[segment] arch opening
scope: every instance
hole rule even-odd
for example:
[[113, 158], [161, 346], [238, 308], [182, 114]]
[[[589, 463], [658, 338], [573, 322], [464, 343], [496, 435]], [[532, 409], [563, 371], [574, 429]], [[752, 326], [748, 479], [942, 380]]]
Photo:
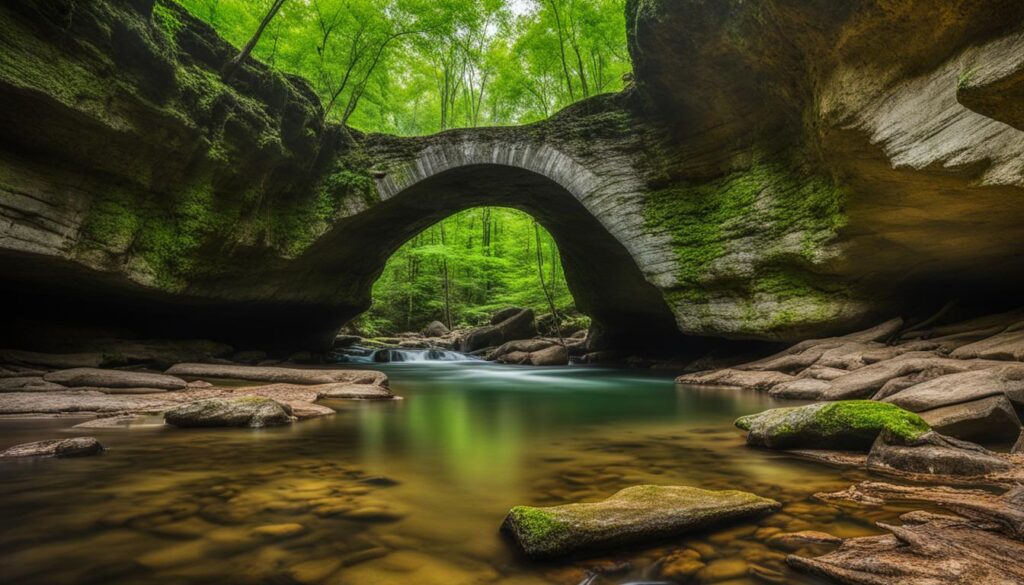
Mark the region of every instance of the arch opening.
[[402, 245], [388, 260], [381, 275], [374, 284], [370, 309], [352, 322], [352, 329], [365, 336], [391, 337], [403, 332], [420, 332], [436, 320], [449, 329], [486, 326], [494, 313], [510, 307], [531, 308], [538, 317], [538, 332], [543, 335], [570, 335], [589, 327], [589, 318], [576, 310], [574, 299], [566, 281], [558, 248], [551, 235], [531, 216], [513, 208], [488, 206], [467, 209], [449, 216], [427, 228]]
[[591, 318], [590, 350], [614, 347], [647, 348], [668, 344], [678, 346], [683, 337], [674, 326], [674, 318], [659, 291], [647, 281], [628, 250], [569, 189], [544, 174], [512, 165], [492, 163], [474, 163], [443, 169], [396, 191], [365, 212], [342, 221], [305, 254], [311, 271], [337, 279], [339, 298], [355, 299], [352, 305], [339, 308], [339, 324], [347, 322], [370, 309], [372, 287], [384, 271], [387, 260], [407, 242], [445, 218], [472, 208], [492, 207], [511, 208], [529, 215], [548, 232], [558, 250], [567, 288], [575, 301], [575, 309]]

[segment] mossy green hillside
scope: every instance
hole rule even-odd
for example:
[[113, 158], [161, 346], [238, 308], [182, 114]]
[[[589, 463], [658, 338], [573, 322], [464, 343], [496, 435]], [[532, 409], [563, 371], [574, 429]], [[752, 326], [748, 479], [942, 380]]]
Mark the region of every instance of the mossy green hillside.
[[929, 425], [918, 415], [888, 403], [865, 400], [855, 400], [815, 404], [806, 406], [772, 409], [761, 413], [740, 417], [735, 423], [737, 427], [748, 431], [747, 444], [783, 449], [798, 448], [867, 450], [883, 430], [904, 441], [911, 441], [930, 431]]

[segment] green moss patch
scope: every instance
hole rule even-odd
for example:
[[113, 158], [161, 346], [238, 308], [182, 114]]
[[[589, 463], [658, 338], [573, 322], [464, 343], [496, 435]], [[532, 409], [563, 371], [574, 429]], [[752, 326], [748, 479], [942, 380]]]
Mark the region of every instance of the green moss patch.
[[842, 302], [852, 294], [849, 288], [815, 272], [814, 267], [827, 259], [826, 246], [835, 239], [847, 220], [843, 207], [846, 197], [845, 188], [831, 177], [821, 174], [795, 157], [759, 157], [747, 168], [711, 180], [673, 185], [649, 194], [644, 208], [646, 226], [671, 236], [676, 259], [676, 286], [666, 293], [666, 299], [691, 317], [700, 317], [700, 306], [716, 298], [728, 297], [743, 306], [736, 318], [740, 329], [750, 332], [776, 332], [836, 318]]
[[520, 539], [530, 541], [532, 546], [540, 548], [546, 548], [546, 543], [559, 535], [564, 535], [567, 525], [563, 522], [558, 520], [548, 513], [541, 509], [527, 506], [516, 506], [510, 511], [509, 516], [516, 526]]
[[806, 406], [773, 409], [757, 414], [740, 417], [735, 423], [738, 428], [748, 431], [747, 444], [783, 449], [798, 448], [827, 449], [868, 450], [877, 437], [884, 431], [904, 441], [913, 441], [931, 430], [928, 424], [918, 415], [888, 403], [864, 400], [856, 400], [815, 404]]

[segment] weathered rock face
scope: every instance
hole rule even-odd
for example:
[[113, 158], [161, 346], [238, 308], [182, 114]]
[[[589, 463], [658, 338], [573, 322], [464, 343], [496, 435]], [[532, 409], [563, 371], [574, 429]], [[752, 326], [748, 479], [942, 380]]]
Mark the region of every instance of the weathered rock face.
[[7, 47], [0, 55], [0, 286], [6, 301], [24, 307], [25, 322], [4, 332], [14, 340], [38, 342], [40, 320], [124, 326], [152, 335], [202, 336], [257, 345], [330, 347], [338, 326], [368, 306], [370, 288], [388, 256], [413, 234], [455, 211], [477, 205], [509, 205], [533, 213], [557, 239], [577, 305], [596, 322], [591, 346], [674, 341], [681, 335], [786, 340], [841, 331], [927, 291], [971, 297], [1024, 290], [1018, 243], [1024, 239], [1024, 137], [1020, 109], [1024, 7], [1013, 0], [969, 0], [950, 10], [922, 0], [850, 4], [681, 0], [630, 0], [627, 10], [637, 86], [618, 95], [593, 98], [529, 127], [458, 130], [420, 139], [367, 135], [323, 123], [320, 105], [305, 83], [252, 63], [225, 84], [216, 73], [235, 50], [167, 0], [77, 2], [30, 0], [0, 7]]
[[888, 404], [870, 401], [844, 401], [829, 403], [821, 403], [798, 407], [777, 408], [742, 417], [736, 421], [736, 426], [748, 431], [747, 444], [778, 449], [791, 449], [808, 448], [815, 449], [868, 450], [882, 433], [886, 432], [910, 442], [929, 432], [929, 426], [917, 415]]
[[77, 457], [95, 455], [104, 452], [103, 446], [94, 437], [75, 437], [76, 438], [40, 441], [12, 446], [0, 452], [0, 458], [45, 457]]
[[867, 468], [872, 469], [890, 469], [908, 473], [941, 475], [948, 476], [980, 476], [1008, 470], [1012, 467], [1011, 463], [978, 445], [931, 432], [909, 439], [896, 435], [889, 431], [885, 431], [878, 438], [872, 447], [867, 459]]
[[601, 502], [569, 504], [546, 508], [519, 506], [512, 509], [506, 518], [503, 527], [525, 554], [532, 558], [550, 558], [582, 551], [591, 551], [670, 536], [776, 510], [780, 507], [780, 503], [750, 493], [732, 490], [714, 491], [685, 486], [665, 486], [643, 485], [624, 489]]
[[287, 406], [268, 398], [247, 396], [232, 399], [216, 398], [197, 401], [174, 408], [165, 412], [164, 417], [168, 424], [179, 427], [251, 427], [255, 428], [290, 424], [292, 420], [290, 410]]

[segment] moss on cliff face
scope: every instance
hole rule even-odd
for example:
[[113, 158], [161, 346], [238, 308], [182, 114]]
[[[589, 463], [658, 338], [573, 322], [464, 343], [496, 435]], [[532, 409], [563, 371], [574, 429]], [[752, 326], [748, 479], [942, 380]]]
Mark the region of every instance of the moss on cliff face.
[[674, 185], [652, 192], [645, 202], [646, 226], [670, 236], [676, 261], [675, 284], [665, 295], [682, 319], [715, 319], [715, 299], [731, 298], [735, 334], [773, 333], [835, 317], [851, 290], [814, 270], [835, 255], [829, 247], [847, 221], [842, 209], [847, 192], [837, 181], [807, 168], [798, 158], [756, 155], [748, 167], [705, 182], [691, 182]]

